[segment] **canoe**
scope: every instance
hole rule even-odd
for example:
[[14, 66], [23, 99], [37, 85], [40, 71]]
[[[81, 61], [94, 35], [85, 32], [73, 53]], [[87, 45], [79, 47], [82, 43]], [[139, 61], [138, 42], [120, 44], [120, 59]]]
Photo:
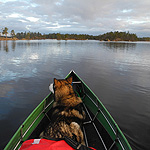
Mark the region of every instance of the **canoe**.
[[[98, 150], [132, 150], [131, 146], [130, 145], [124, 135], [120, 129], [117, 124], [107, 110], [99, 99], [93, 92], [76, 73], [72, 70], [66, 77], [67, 78], [71, 76], [73, 77], [73, 86], [74, 90], [78, 96], [82, 99], [84, 108], [87, 116], [83, 124], [83, 131], [86, 145], [92, 147], [93, 147]], [[6, 146], [4, 150], [15, 150], [19, 148], [22, 144], [25, 141], [29, 139], [37, 139], [43, 130], [50, 122], [50, 117], [49, 117], [52, 106], [54, 101], [53, 97], [53, 93], [52, 92], [48, 94], [48, 95], [33, 111], [28, 117], [22, 124], [19, 128]]]

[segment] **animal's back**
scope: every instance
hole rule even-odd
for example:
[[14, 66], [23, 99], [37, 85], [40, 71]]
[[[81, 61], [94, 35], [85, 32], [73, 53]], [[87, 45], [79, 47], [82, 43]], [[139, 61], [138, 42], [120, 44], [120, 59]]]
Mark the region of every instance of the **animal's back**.
[[82, 130], [82, 123], [85, 118], [85, 114], [82, 105], [82, 100], [78, 97], [75, 94], [71, 85], [72, 81], [72, 78], [69, 78], [65, 80], [60, 80], [54, 79], [54, 87], [55, 85], [54, 92], [54, 99], [55, 101], [53, 105], [52, 112], [52, 117], [51, 115], [52, 122], [46, 130], [45, 132], [45, 136], [49, 138], [63, 138], [66, 136], [71, 138], [75, 140], [80, 143], [84, 144], [84, 138]]

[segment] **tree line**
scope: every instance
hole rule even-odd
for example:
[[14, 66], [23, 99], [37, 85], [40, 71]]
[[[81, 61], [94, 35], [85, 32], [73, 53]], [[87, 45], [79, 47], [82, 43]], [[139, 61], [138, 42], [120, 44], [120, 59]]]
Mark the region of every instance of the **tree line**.
[[33, 39], [31, 40], [38, 39], [50, 39], [65, 40], [71, 40], [69, 39], [76, 40], [84, 40], [88, 39], [93, 40], [95, 39], [96, 41], [96, 36], [84, 34], [64, 34], [56, 33], [42, 34], [38, 32], [39, 33], [33, 32], [20, 32], [22, 33], [17, 33], [15, 37], [19, 39], [29, 39], [27, 40]]
[[134, 34], [127, 32], [122, 32], [117, 31], [113, 32], [109, 32], [99, 36], [100, 41], [101, 40], [108, 41], [138, 41], [138, 38], [136, 34]]
[[[91, 40], [110, 41], [150, 41], [150, 37], [148, 37], [138, 38], [136, 34], [127, 32], [121, 32], [117, 31], [113, 32], [108, 32], [104, 34], [95, 36], [94, 35], [82, 34], [67, 34], [55, 33], [43, 34], [39, 32], [23, 32], [15, 33], [14, 29], [13, 31], [12, 29], [10, 34], [12, 39], [17, 39], [21, 40], [25, 39], [27, 40], [44, 39], [49, 39], [66, 40], [88, 40], [86, 39]], [[6, 26], [0, 33], [0, 37], [2, 32], [3, 36], [4, 34], [7, 40], [8, 31], [8, 29]]]

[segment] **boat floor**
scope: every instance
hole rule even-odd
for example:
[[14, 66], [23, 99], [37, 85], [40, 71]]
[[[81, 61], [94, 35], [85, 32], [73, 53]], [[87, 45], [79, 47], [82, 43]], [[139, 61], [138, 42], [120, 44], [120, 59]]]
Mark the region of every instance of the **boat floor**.
[[[85, 121], [83, 125], [83, 130], [86, 146], [92, 147], [96, 149], [97, 150], [117, 150], [116, 144], [113, 141], [106, 130], [105, 129], [101, 124], [91, 112], [84, 104], [84, 108], [86, 113], [86, 117]], [[50, 122], [49, 117], [51, 114], [51, 112], [48, 112], [45, 116], [41, 122], [35, 130], [30, 136], [29, 139], [34, 139], [39, 138], [40, 133], [47, 127]]]

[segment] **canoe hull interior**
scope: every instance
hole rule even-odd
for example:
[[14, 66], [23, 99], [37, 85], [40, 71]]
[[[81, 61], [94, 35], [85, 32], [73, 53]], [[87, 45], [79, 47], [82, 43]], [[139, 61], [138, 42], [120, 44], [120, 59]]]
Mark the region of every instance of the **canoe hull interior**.
[[[85, 111], [87, 116], [83, 126], [83, 130], [85, 138], [86, 144], [88, 146], [95, 147], [93, 148], [104, 150], [108, 149], [113, 150], [124, 150], [122, 149], [128, 150], [132, 150], [128, 142], [116, 123], [98, 98], [90, 89], [73, 70], [66, 77], [72, 76], [73, 78], [73, 87], [76, 93], [80, 96], [83, 101]], [[51, 110], [53, 102], [53, 95], [51, 92], [35, 109], [19, 128], [12, 138], [6, 146], [4, 150], [18, 149], [21, 146], [22, 142], [28, 139], [32, 139], [39, 138], [40, 133], [47, 127], [50, 122]]]

